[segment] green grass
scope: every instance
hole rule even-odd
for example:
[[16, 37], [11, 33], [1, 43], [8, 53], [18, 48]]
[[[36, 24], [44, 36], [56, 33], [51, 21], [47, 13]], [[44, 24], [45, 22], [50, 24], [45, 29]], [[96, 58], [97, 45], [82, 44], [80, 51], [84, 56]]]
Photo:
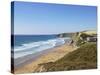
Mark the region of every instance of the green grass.
[[41, 65], [44, 65], [45, 71], [57, 71], [72, 70], [87, 69], [92, 69], [97, 68], [97, 44], [95, 43], [87, 43], [81, 46], [81, 47], [74, 51], [66, 55], [62, 58], [59, 60], [55, 62], [45, 63]]

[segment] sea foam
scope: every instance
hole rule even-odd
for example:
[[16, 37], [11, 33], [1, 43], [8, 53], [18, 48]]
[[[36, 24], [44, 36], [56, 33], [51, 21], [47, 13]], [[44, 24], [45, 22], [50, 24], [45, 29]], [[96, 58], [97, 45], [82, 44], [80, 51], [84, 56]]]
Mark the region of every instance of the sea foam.
[[17, 58], [31, 54], [33, 54], [44, 50], [52, 48], [58, 46], [63, 45], [65, 43], [65, 39], [70, 39], [68, 38], [55, 38], [57, 39], [52, 39], [44, 41], [33, 42], [29, 43], [22, 44], [21, 46], [14, 47], [14, 51], [13, 49], [14, 53], [14, 58]]

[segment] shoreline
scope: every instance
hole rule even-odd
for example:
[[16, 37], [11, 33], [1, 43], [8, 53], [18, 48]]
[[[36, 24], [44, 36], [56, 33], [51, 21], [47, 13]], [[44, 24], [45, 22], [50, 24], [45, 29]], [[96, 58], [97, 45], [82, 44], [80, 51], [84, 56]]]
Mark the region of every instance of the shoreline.
[[[49, 53], [49, 52], [53, 52], [54, 51], [54, 48], [56, 48], [61, 46], [57, 46], [52, 48], [44, 50], [33, 54], [30, 54], [26, 56], [23, 56], [23, 57], [19, 57], [20, 58], [14, 59], [14, 63], [16, 64], [14, 66], [16, 70], [18, 68], [22, 67], [22, 66], [26, 65], [32, 62], [32, 61], [34, 61], [40, 57]], [[61, 45], [62, 46], [62, 45]]]
[[[18, 73], [16, 74], [21, 73], [26, 73], [37, 72], [34, 70], [36, 70], [39, 64], [50, 62], [54, 62], [63, 57], [64, 55], [69, 53], [70, 52], [74, 51], [76, 48], [71, 45], [67, 45], [70, 43], [66, 43], [60, 46], [56, 47], [55, 47], [51, 49], [45, 50], [41, 52], [37, 53], [34, 55], [32, 54], [26, 57], [25, 56], [24, 59], [27, 59], [28, 61], [19, 65], [20, 66], [16, 65], [15, 68], [15, 73]], [[23, 57], [22, 59], [21, 57], [20, 59], [18, 59], [16, 63], [18, 63], [18, 61], [22, 61]]]
[[[14, 61], [14, 65], [15, 69], [16, 69], [23, 66], [28, 64], [32, 62], [33, 61], [34, 61], [40, 57], [47, 54], [48, 53], [54, 51], [53, 49], [58, 47], [62, 46], [62, 45], [58, 45], [60, 46], [56, 46], [52, 48], [48, 49], [35, 53], [27, 55], [22, 57], [16, 58], [17, 59], [12, 58]], [[64, 42], [63, 46], [64, 44], [67, 44], [65, 45], [69, 44], [70, 40], [65, 40], [65, 43]]]

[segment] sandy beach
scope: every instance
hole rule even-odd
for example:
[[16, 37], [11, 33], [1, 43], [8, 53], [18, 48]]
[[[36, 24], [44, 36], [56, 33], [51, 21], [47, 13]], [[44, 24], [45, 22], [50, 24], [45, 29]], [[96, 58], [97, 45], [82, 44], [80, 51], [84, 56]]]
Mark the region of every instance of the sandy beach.
[[[32, 62], [30, 63], [26, 62], [23, 66], [15, 68], [15, 73], [30, 73], [37, 72], [38, 66], [40, 64], [50, 62], [54, 62], [59, 59], [62, 58], [65, 54], [69, 54], [68, 53], [73, 51], [76, 50], [76, 47], [71, 46], [73, 45], [68, 45], [68, 43], [66, 43], [63, 45], [58, 47], [52, 48], [54, 49], [50, 49], [46, 52], [45, 50], [43, 55], [43, 53], [41, 53], [35, 57], [31, 57], [29, 60]], [[36, 58], [36, 59], [35, 60], [35, 58]], [[20, 60], [21, 60], [21, 59], [20, 58]], [[16, 63], [17, 63], [17, 62], [16, 61]], [[27, 63], [27, 64], [26, 65], [26, 63]], [[22, 64], [21, 63], [21, 65], [22, 65]]]

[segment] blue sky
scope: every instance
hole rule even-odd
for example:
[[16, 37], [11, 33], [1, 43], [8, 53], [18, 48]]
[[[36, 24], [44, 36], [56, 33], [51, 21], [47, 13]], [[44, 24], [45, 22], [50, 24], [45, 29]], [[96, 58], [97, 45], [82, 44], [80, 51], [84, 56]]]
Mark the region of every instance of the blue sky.
[[96, 29], [97, 25], [97, 8], [94, 6], [86, 6], [72, 5], [56, 4], [41, 3], [21, 2], [15, 2], [14, 5], [14, 34], [56, 34], [66, 32], [73, 32], [87, 30]]

